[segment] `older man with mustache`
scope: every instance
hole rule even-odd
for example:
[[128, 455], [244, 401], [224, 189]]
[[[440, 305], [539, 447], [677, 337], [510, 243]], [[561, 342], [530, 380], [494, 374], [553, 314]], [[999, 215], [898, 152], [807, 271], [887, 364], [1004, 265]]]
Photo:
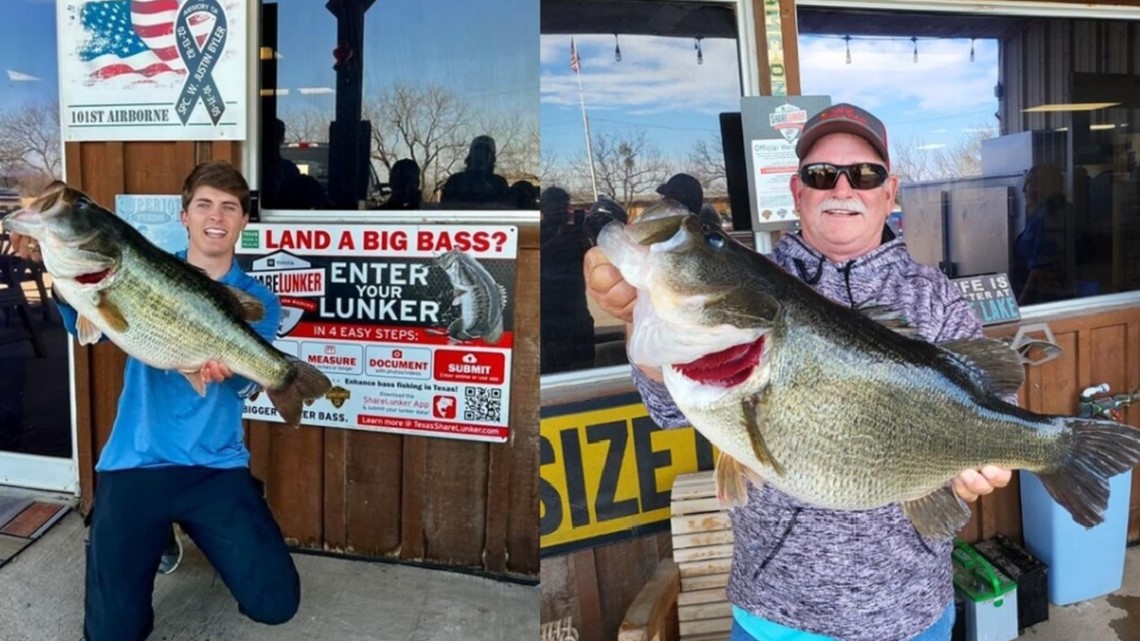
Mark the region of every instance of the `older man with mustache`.
[[[727, 594], [733, 605], [732, 641], [948, 641], [954, 621], [950, 540], [928, 540], [919, 535], [897, 504], [867, 511], [836, 511], [805, 504], [767, 485], [759, 489], [750, 486], [747, 504], [733, 511], [734, 556]], [[878, 118], [857, 106], [837, 103], [808, 120], [795, 149], [801, 165], [789, 182], [803, 229], [783, 236], [770, 258], [827, 297], [847, 306], [886, 305], [901, 313], [926, 341], [940, 342], [982, 336], [980, 321], [954, 284], [934, 267], [918, 264], [885, 224], [897, 194], [898, 179], [890, 174], [886, 128]], [[636, 292], [596, 247], [586, 254], [587, 291], [605, 311], [630, 323]], [[659, 371], [633, 368], [634, 379], [651, 416], [663, 427], [687, 425], [662, 382]], [[1009, 483], [1011, 471], [988, 467], [963, 471], [952, 483], [958, 495], [968, 502]]]

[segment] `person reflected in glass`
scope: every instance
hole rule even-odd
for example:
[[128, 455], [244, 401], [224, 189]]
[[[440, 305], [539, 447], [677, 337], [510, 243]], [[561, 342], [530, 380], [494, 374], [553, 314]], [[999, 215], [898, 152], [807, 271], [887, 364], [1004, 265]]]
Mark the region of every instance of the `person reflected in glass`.
[[1013, 245], [1013, 263], [1011, 267], [1011, 281], [1019, 305], [1037, 304], [1070, 297], [1070, 284], [1065, 275], [1065, 259], [1063, 246], [1066, 226], [1072, 222], [1072, 208], [1065, 196], [1063, 174], [1057, 165], [1046, 163], [1033, 166], [1025, 176], [1022, 192], [1025, 198], [1026, 216], [1025, 226], [1015, 239]]
[[538, 209], [538, 188], [532, 183], [526, 180], [519, 180], [512, 184], [508, 189], [507, 203], [511, 207], [521, 210], [526, 210], [533, 211]]
[[541, 250], [540, 285], [541, 289], [540, 318], [541, 364], [540, 373], [544, 374], [592, 367], [594, 362], [594, 320], [588, 308], [583, 267], [585, 254], [592, 244], [581, 223], [570, 212], [570, 194], [560, 187], [550, 187], [542, 193], [540, 205], [542, 217], [543, 240]]
[[485, 209], [504, 208], [507, 198], [508, 184], [505, 178], [495, 173], [496, 155], [496, 144], [493, 138], [487, 135], [479, 135], [473, 139], [465, 160], [465, 170], [450, 176], [444, 184], [441, 191], [441, 203], [445, 209], [460, 209], [464, 208]]
[[417, 210], [421, 208], [421, 202], [422, 194], [420, 184], [420, 167], [413, 159], [405, 158], [394, 163], [390, 171], [389, 181], [391, 192], [389, 198], [377, 209], [384, 210]]

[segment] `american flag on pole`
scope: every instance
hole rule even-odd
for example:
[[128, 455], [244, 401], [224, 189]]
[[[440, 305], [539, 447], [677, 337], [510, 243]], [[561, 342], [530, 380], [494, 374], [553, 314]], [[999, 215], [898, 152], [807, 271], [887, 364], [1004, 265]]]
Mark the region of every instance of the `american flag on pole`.
[[571, 39], [571, 45], [570, 68], [576, 73], [578, 73], [580, 69], [580, 59], [573, 36]]
[[[87, 65], [90, 80], [95, 82], [129, 74], [136, 74], [148, 79], [163, 73], [186, 74], [185, 66], [175, 46], [174, 23], [180, 4], [180, 0], [90, 0], [83, 4], [79, 14], [80, 23], [89, 39], [79, 50], [79, 59]], [[191, 30], [200, 47], [210, 33], [213, 19], [203, 12], [189, 16]]]

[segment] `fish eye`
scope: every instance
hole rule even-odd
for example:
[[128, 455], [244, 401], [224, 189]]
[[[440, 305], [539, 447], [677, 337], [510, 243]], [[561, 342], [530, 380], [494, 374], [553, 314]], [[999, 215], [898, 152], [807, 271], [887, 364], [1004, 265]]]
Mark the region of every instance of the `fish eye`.
[[705, 236], [706, 244], [711, 247], [717, 249], [723, 248], [725, 244], [725, 239], [721, 235], [713, 233], [706, 233]]

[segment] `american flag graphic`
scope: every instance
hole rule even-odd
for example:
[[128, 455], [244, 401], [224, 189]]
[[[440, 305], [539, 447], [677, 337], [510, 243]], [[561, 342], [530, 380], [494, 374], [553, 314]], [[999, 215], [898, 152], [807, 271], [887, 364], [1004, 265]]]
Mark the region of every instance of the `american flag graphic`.
[[571, 45], [570, 68], [576, 73], [578, 73], [580, 69], [580, 59], [573, 36], [571, 39]]
[[[180, 4], [180, 0], [93, 0], [83, 4], [79, 15], [80, 23], [90, 39], [79, 51], [79, 58], [88, 65], [91, 79], [97, 81], [129, 74], [150, 78], [165, 73], [185, 75], [186, 70], [175, 45], [174, 24]], [[191, 30], [200, 46], [209, 35], [214, 20], [206, 14], [198, 13], [189, 17]]]

